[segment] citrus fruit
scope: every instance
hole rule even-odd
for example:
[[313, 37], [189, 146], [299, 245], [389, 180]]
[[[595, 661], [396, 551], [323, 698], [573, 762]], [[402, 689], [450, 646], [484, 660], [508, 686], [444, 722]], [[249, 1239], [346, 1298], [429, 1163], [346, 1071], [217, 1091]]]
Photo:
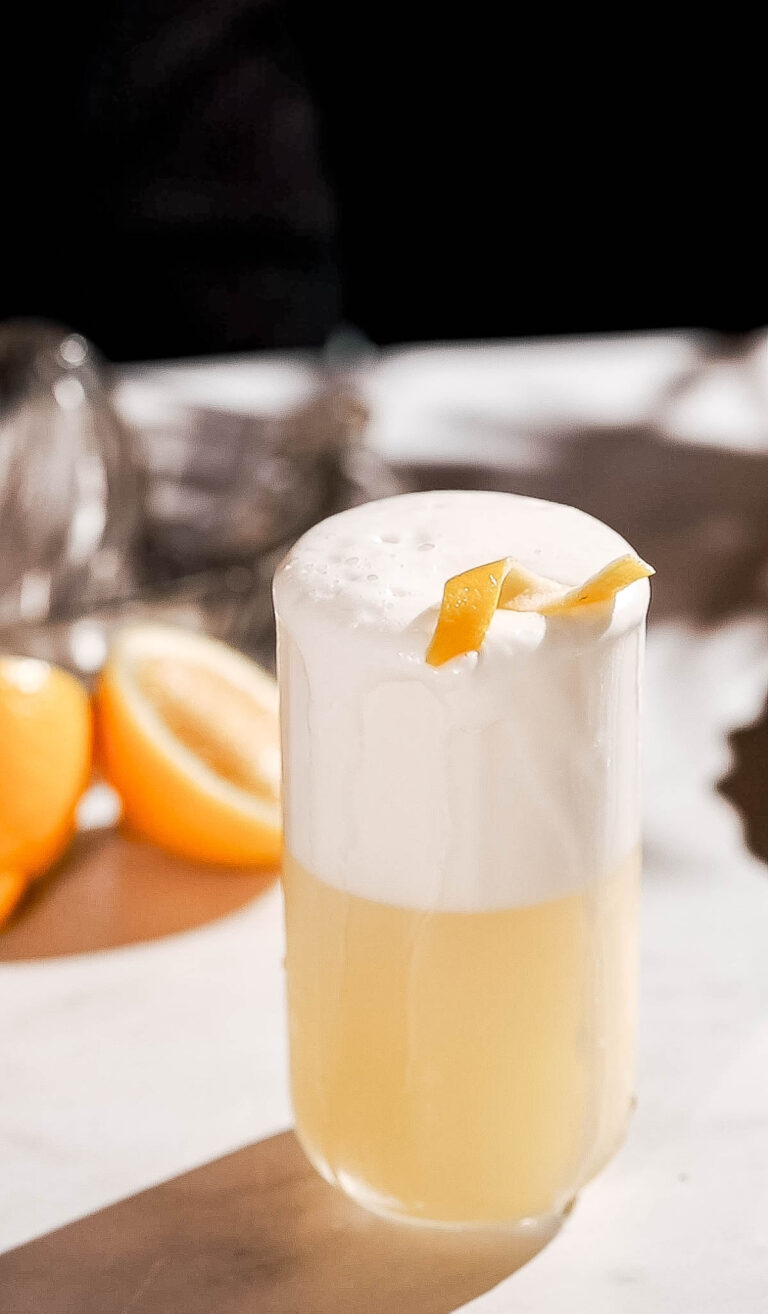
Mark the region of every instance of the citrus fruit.
[[23, 896], [30, 882], [30, 878], [19, 872], [7, 871], [9, 872], [0, 872], [0, 926], [12, 913]]
[[67, 845], [73, 831], [75, 807], [88, 782], [91, 762], [91, 717], [87, 694], [77, 680], [66, 672], [36, 659], [0, 656], [0, 869], [9, 891], [20, 878], [37, 875], [51, 865]]
[[94, 698], [99, 760], [105, 776], [121, 796], [124, 821], [133, 832], [180, 856], [206, 862], [240, 866], [272, 864], [279, 858], [281, 843], [277, 683], [256, 664], [217, 640], [170, 626], [137, 624], [121, 630], [112, 647]]

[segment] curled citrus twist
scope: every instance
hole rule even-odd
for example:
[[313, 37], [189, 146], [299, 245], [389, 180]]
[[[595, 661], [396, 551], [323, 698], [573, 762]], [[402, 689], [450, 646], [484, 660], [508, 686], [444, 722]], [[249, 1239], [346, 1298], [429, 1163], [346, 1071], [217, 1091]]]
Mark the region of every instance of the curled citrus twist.
[[633, 583], [654, 574], [653, 568], [632, 554], [626, 554], [609, 563], [580, 586], [569, 587], [529, 571], [510, 558], [505, 558], [468, 570], [446, 581], [439, 617], [426, 657], [428, 664], [439, 666], [463, 654], [480, 649], [495, 611], [501, 609], [552, 616], [612, 600], [618, 592]]

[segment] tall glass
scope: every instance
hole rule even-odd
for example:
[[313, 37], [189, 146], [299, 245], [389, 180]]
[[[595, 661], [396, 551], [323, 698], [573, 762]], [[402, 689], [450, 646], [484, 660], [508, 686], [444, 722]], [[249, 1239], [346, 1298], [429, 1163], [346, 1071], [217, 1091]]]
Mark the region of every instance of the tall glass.
[[612, 601], [556, 617], [498, 611], [481, 648], [436, 668], [424, 660], [447, 577], [506, 555], [562, 584], [578, 584], [628, 549], [616, 532], [572, 508], [506, 494], [443, 492], [407, 495], [349, 510], [310, 529], [284, 562], [275, 580], [284, 761], [285, 889], [292, 1090], [298, 1136], [317, 1169], [364, 1205], [399, 1217], [448, 1224], [514, 1223], [562, 1210], [620, 1144], [632, 1103], [636, 980], [636, 905], [639, 868], [638, 761], [639, 688], [648, 582], [633, 583]]

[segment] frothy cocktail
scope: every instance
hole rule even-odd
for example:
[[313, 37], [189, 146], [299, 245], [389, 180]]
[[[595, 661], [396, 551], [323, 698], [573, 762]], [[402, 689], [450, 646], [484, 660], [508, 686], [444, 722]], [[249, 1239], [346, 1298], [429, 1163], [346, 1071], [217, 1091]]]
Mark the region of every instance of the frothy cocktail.
[[480, 648], [434, 668], [425, 659], [446, 579], [476, 564], [511, 556], [524, 567], [565, 585], [577, 585], [629, 549], [615, 532], [574, 509], [501, 493], [413, 494], [353, 509], [316, 526], [295, 547], [276, 577], [285, 785], [285, 883], [292, 1084], [298, 1134], [319, 1171], [372, 1208], [415, 1219], [453, 1223], [515, 1222], [560, 1210], [621, 1140], [632, 1099], [635, 996], [635, 934], [638, 862], [638, 696], [648, 584], [638, 580], [607, 603], [558, 616], [498, 610]]

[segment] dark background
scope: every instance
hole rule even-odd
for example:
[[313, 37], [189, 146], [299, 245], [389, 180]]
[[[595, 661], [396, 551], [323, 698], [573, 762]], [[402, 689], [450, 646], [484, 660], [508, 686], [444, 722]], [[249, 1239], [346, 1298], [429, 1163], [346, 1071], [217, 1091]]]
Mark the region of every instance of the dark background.
[[725, 16], [682, 33], [644, 11], [643, 20], [473, 4], [454, 11], [402, 5], [344, 6], [258, 0], [136, 0], [70, 9], [18, 8], [3, 19], [4, 153], [0, 314], [56, 317], [85, 332], [114, 360], [320, 344], [344, 321], [378, 342], [592, 332], [685, 326], [748, 330], [767, 321], [762, 74], [750, 67], [762, 44], [747, 25], [732, 31]]

